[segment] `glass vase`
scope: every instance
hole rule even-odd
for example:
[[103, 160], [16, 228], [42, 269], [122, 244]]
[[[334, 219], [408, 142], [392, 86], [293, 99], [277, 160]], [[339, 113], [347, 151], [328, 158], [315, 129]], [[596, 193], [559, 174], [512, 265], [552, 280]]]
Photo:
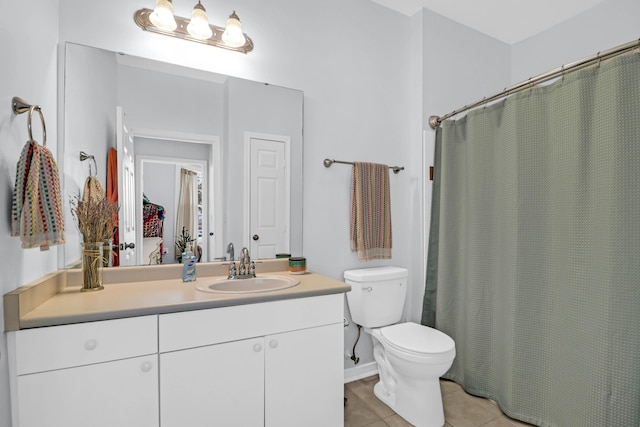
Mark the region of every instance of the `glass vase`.
[[82, 286], [82, 291], [92, 291], [104, 289], [102, 284], [103, 262], [103, 242], [91, 242], [87, 243], [83, 243], [82, 250], [82, 275], [83, 279]]
[[102, 261], [104, 267], [111, 267], [112, 265], [112, 240], [110, 239], [105, 239], [103, 242], [103, 249], [102, 247], [103, 257]]

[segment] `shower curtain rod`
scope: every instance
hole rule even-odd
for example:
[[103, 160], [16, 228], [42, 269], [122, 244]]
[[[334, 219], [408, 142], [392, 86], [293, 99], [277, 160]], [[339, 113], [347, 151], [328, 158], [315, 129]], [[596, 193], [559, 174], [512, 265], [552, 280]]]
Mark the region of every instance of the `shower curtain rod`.
[[442, 116], [433, 115], [429, 117], [429, 124], [432, 129], [436, 129], [445, 120], [460, 113], [467, 111], [479, 106], [499, 99], [524, 90], [530, 89], [536, 85], [566, 74], [575, 71], [585, 68], [597, 62], [598, 64], [603, 60], [610, 59], [630, 51], [637, 48], [640, 50], [640, 39], [633, 41], [607, 50], [578, 61], [560, 67], [517, 84], [505, 89], [501, 92], [487, 98], [487, 97], [446, 114]]

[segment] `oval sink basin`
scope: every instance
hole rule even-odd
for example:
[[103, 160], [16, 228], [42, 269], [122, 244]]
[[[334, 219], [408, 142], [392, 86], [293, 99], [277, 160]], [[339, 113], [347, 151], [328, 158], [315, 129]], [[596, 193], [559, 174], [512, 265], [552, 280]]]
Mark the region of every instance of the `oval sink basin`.
[[237, 294], [246, 293], [265, 292], [285, 289], [297, 286], [301, 281], [292, 277], [282, 276], [262, 276], [258, 277], [245, 279], [221, 279], [203, 284], [197, 285], [196, 289], [206, 292], [223, 293]]

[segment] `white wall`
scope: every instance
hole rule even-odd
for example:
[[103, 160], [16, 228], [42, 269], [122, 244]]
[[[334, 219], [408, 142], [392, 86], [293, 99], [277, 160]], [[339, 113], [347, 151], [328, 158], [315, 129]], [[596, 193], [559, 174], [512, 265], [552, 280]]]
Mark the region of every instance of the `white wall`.
[[[60, 93], [61, 100], [65, 101], [66, 108], [60, 110], [60, 119], [65, 111], [71, 119], [60, 126], [64, 133], [64, 150], [58, 153], [60, 172], [64, 193], [62, 198], [65, 208], [65, 231], [66, 241], [64, 252], [64, 259], [59, 260], [59, 267], [79, 262], [81, 255], [81, 237], [71, 215], [69, 202], [72, 195], [81, 196], [90, 165], [96, 174], [92, 160], [80, 161], [79, 155], [81, 151], [94, 156], [97, 167], [97, 176], [105, 191], [107, 173], [106, 166], [109, 147], [115, 147], [115, 109], [117, 94], [112, 88], [116, 87], [117, 67], [114, 55], [106, 52], [75, 45], [60, 46], [61, 53], [60, 62], [64, 61], [64, 93]], [[82, 120], [74, 120], [73, 117], [82, 117]], [[102, 84], [96, 85], [96, 80]]]
[[567, 21], [536, 36], [523, 41], [513, 46], [512, 51], [511, 79], [513, 84], [523, 81], [540, 74], [622, 44], [640, 39], [640, 2], [636, 0], [608, 0], [574, 18]]
[[[10, 237], [10, 208], [15, 179], [16, 167], [22, 148], [27, 140], [27, 115], [14, 116], [10, 108], [12, 96], [19, 96], [31, 103], [40, 105], [46, 121], [47, 131], [47, 146], [56, 156], [57, 150], [57, 82], [56, 77], [58, 25], [57, 16], [58, 2], [54, 0], [25, 0], [17, 2], [3, 2], [0, 17], [0, 56], [3, 63], [0, 81], [0, 205], [2, 209], [0, 239], [0, 291], [4, 294], [57, 268], [58, 247], [52, 247], [49, 251], [41, 252], [37, 249], [21, 250], [19, 237]], [[10, 426], [9, 388], [6, 345], [4, 334], [0, 343], [0, 426]], [[37, 115], [33, 120], [33, 137], [41, 142], [41, 129]], [[4, 330], [4, 310], [0, 306], [0, 329]]]
[[222, 112], [224, 108], [223, 101], [223, 84], [139, 68], [120, 65], [117, 86], [118, 102], [126, 113], [129, 125], [134, 129], [150, 129], [177, 132], [185, 132], [206, 135], [221, 136], [223, 127]]
[[510, 46], [504, 43], [428, 10], [424, 10], [424, 31], [423, 38], [424, 70], [423, 95], [425, 107], [424, 128], [429, 129], [427, 121], [430, 115], [443, 115], [462, 106], [502, 90], [510, 82]]

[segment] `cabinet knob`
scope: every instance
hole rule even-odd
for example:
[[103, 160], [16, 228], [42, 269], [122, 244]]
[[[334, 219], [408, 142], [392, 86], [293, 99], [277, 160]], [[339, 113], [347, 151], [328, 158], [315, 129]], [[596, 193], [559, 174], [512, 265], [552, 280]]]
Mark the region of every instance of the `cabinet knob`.
[[98, 343], [97, 342], [95, 339], [90, 339], [86, 341], [84, 345], [85, 350], [90, 351], [94, 350], [96, 348]]
[[144, 361], [141, 365], [141, 371], [146, 373], [150, 371], [153, 367], [153, 363], [150, 361]]
[[262, 344], [258, 343], [256, 343], [255, 345], [254, 343], [253, 350], [256, 352], [261, 352], [262, 348]]
[[269, 344], [270, 348], [274, 349], [278, 347], [278, 343], [277, 340], [274, 339], [269, 342]]

